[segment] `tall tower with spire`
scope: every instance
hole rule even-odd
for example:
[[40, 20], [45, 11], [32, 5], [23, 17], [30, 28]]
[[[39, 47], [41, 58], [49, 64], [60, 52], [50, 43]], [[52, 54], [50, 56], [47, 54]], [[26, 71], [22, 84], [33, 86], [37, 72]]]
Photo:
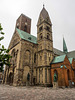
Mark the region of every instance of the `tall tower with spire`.
[[37, 25], [37, 35], [38, 49], [38, 74], [39, 72], [38, 76], [39, 75], [37, 79], [39, 80], [37, 80], [39, 84], [46, 84], [50, 83], [50, 80], [49, 79], [51, 78], [47, 77], [51, 75], [49, 75], [50, 71], [49, 72], [50, 68], [49, 70], [50, 62], [52, 61], [53, 57], [53, 46], [52, 31], [52, 24], [48, 13], [44, 6], [43, 7], [43, 8], [40, 14]]

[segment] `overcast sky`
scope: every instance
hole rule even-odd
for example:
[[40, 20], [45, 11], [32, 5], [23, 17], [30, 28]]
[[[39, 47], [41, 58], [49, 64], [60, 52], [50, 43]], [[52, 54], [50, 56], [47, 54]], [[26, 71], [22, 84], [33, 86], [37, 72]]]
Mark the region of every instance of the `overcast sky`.
[[3, 30], [5, 33], [5, 38], [1, 43], [5, 45], [6, 49], [7, 48], [9, 44], [15, 29], [16, 21], [17, 19], [20, 15], [22, 13], [31, 18], [32, 19], [31, 28], [31, 34], [35, 36], [37, 36], [37, 27], [36, 27], [40, 12], [42, 10], [43, 6], [44, 3], [46, 10], [48, 11], [53, 27], [52, 25], [53, 37], [53, 46], [58, 49], [62, 50], [63, 48], [63, 35], [65, 39], [67, 45], [68, 51], [72, 51], [75, 50], [75, 0], [0, 0], [0, 23], [1, 23], [4, 30]]

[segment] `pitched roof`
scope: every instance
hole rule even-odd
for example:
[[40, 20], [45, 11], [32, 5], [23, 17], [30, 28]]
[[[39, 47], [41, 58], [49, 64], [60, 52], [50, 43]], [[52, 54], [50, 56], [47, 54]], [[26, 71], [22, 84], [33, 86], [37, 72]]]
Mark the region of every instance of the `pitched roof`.
[[72, 52], [68, 52], [67, 55], [69, 58], [75, 58], [75, 51], [70, 51]]
[[61, 56], [59, 55], [64, 55], [65, 53], [60, 50], [59, 50], [55, 48], [53, 48], [53, 50], [54, 54], [58, 55]]
[[37, 44], [37, 38], [34, 36], [28, 33], [21, 30], [17, 28], [16, 29], [17, 31], [20, 37], [20, 38], [33, 43], [36, 44]]
[[[55, 48], [53, 48], [53, 50], [54, 54], [59, 55], [59, 56], [62, 55], [66, 54], [62, 51]], [[70, 51], [72, 52], [68, 52], [67, 55], [68, 58], [75, 58], [75, 51]]]
[[42, 12], [41, 10], [40, 16], [41, 14], [43, 18], [46, 19], [48, 16], [49, 18], [49, 15], [46, 9], [43, 7]]
[[52, 60], [52, 64], [63, 62], [66, 56], [67, 55], [63, 55], [55, 57], [53, 61]]
[[[52, 24], [48, 13], [46, 9], [43, 7], [43, 9], [41, 10], [39, 18], [40, 20], [40, 17], [44, 18], [42, 19], [46, 21], [50, 24]], [[38, 19], [38, 21], [37, 26], [39, 22], [39, 21]], [[48, 18], [48, 21], [47, 20]]]

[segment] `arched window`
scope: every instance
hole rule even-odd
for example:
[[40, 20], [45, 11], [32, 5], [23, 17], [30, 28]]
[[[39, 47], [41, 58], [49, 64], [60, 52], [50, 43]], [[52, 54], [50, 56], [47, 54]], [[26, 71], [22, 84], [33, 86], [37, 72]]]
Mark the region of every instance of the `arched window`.
[[42, 40], [42, 35], [40, 37]]
[[47, 68], [45, 68], [45, 83], [47, 83]]
[[39, 29], [39, 31], [42, 31], [43, 30], [43, 26], [42, 25]]
[[54, 70], [54, 75], [56, 75], [56, 82], [58, 79], [58, 74], [57, 70]]
[[51, 39], [48, 37], [51, 35], [47, 34], [47, 39]]
[[67, 72], [68, 80], [70, 80], [70, 72], [68, 68]]
[[27, 25], [25, 25], [24, 30], [26, 33], [27, 31]]
[[50, 31], [50, 29], [47, 25], [46, 27], [47, 31]]

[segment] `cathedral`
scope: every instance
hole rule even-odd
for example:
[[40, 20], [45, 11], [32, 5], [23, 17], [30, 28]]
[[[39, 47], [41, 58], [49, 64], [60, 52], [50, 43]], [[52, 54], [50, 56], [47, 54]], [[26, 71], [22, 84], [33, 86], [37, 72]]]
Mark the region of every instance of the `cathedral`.
[[48, 13], [44, 6], [40, 13], [37, 24], [37, 39], [35, 36], [31, 35], [31, 19], [23, 14], [20, 15], [16, 22], [16, 25], [15, 30], [9, 45], [10, 52], [8, 53], [13, 57], [10, 59], [11, 65], [10, 67], [8, 66], [5, 67], [3, 81], [4, 84], [10, 84], [14, 86], [36, 85], [45, 86], [52, 86], [54, 81], [54, 74], [56, 74], [57, 78], [58, 85], [59, 87], [64, 86], [69, 86], [69, 84], [70, 82], [74, 84], [75, 82], [75, 51], [69, 52], [68, 51], [64, 38], [63, 41], [63, 51], [61, 51], [53, 47], [53, 43], [52, 28], [52, 23]]

